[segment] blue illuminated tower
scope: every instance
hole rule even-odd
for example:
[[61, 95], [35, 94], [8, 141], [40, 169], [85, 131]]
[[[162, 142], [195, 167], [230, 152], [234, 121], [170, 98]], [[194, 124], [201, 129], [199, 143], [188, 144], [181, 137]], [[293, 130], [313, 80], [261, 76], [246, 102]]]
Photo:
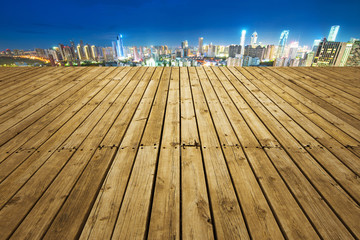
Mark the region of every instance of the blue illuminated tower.
[[334, 25], [336, 26], [332, 26], [330, 31], [328, 37], [327, 41], [335, 42], [340, 26], [338, 25]]
[[281, 58], [282, 57], [284, 53], [285, 45], [286, 45], [289, 33], [289, 30], [286, 30], [282, 31], [282, 32], [280, 37], [278, 49], [276, 57], [279, 58]]
[[125, 56], [124, 52], [124, 48], [123, 43], [122, 36], [120, 33], [117, 38], [117, 49], [116, 47], [117, 53], [117, 57], [120, 58], [124, 58]]

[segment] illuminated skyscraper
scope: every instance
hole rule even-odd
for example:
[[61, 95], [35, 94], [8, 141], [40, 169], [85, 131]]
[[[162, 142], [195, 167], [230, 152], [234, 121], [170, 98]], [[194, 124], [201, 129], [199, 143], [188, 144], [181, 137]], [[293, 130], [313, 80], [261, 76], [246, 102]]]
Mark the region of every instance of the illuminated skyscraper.
[[59, 44], [59, 51], [61, 55], [63, 61], [64, 60], [65, 62], [66, 59], [64, 51], [64, 47], [66, 47], [62, 44]]
[[86, 55], [86, 60], [92, 60], [91, 49], [89, 45], [87, 43], [84, 47], [85, 57]]
[[117, 45], [116, 41], [112, 41], [112, 47], [113, 59], [117, 59], [117, 49], [116, 45]]
[[182, 49], [188, 48], [188, 41], [186, 40], [182, 42]]
[[256, 45], [257, 41], [257, 39], [258, 35], [256, 31], [252, 34], [251, 39], [251, 44], [252, 46]]
[[286, 45], [289, 33], [289, 30], [285, 30], [281, 33], [280, 37], [278, 49], [276, 56], [276, 58], [280, 58], [282, 57], [284, 53], [285, 45]]
[[336, 40], [337, 35], [340, 27], [339, 25], [335, 25], [331, 27], [328, 37], [327, 41], [335, 42]]
[[122, 37], [122, 36], [120, 33], [117, 37], [117, 57], [118, 59], [123, 58], [125, 57], [124, 50], [123, 42]]
[[201, 57], [203, 54], [203, 37], [200, 37], [199, 40], [199, 53]]
[[78, 59], [80, 60], [84, 60], [84, 56], [82, 55], [82, 51], [81, 46], [79, 43], [77, 46]]
[[98, 57], [97, 48], [95, 45], [92, 45], [91, 48], [92, 58], [95, 60], [97, 60]]
[[240, 43], [241, 47], [241, 55], [244, 55], [245, 45], [245, 40], [246, 30], [242, 30]]
[[312, 50], [314, 52], [316, 52], [319, 45], [321, 41], [321, 39], [316, 39], [316, 41], [315, 39], [313, 43]]
[[339, 66], [344, 53], [345, 52], [347, 43], [335, 42], [330, 42], [325, 40], [327, 39], [324, 39], [319, 45], [318, 49], [315, 55], [312, 66]]
[[136, 45], [135, 47], [134, 45], [133, 50], [134, 61], [137, 62], [140, 60], [139, 54]]
[[352, 43], [352, 48], [346, 62], [346, 66], [360, 66], [360, 40], [354, 40]]

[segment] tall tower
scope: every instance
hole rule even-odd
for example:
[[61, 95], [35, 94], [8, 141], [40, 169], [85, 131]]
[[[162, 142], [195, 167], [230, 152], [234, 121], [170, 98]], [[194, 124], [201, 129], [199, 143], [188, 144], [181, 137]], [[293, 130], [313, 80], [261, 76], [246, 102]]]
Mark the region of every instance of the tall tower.
[[331, 27], [328, 37], [327, 41], [335, 42], [340, 26], [339, 25], [335, 25]]
[[123, 43], [122, 36], [120, 33], [117, 37], [117, 57], [120, 58], [124, 58], [125, 56], [124, 52], [124, 48]]
[[200, 37], [199, 40], [199, 53], [201, 57], [203, 54], [203, 37]]
[[289, 33], [289, 30], [285, 30], [281, 33], [280, 37], [278, 49], [276, 56], [276, 58], [280, 58], [282, 57], [284, 53], [285, 45], [286, 45]]
[[252, 34], [251, 39], [251, 45], [254, 46], [256, 45], [258, 36], [257, 32], [256, 31]]
[[241, 50], [240, 54], [243, 55], [244, 55], [245, 45], [245, 40], [246, 30], [242, 30], [241, 35], [240, 46], [241, 44]]
[[182, 43], [182, 49], [188, 48], [188, 41], [186, 40], [185, 39]]

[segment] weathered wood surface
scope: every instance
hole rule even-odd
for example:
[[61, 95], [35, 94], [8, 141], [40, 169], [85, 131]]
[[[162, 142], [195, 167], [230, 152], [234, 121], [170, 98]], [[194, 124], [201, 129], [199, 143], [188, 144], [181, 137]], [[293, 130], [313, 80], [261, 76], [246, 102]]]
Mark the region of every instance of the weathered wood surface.
[[229, 239], [360, 239], [360, 68], [267, 68], [201, 67], [197, 68], [131, 67], [88, 67], [70, 68], [2, 68], [0, 72], [0, 239]]

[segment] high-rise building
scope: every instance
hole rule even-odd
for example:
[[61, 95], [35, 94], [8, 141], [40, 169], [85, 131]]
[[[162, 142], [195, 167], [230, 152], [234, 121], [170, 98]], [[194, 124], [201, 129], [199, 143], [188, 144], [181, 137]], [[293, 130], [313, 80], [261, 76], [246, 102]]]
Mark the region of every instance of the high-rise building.
[[59, 50], [62, 60], [66, 61], [66, 59], [64, 51], [64, 45], [63, 44], [59, 44]]
[[85, 59], [86, 58], [84, 50], [84, 45], [82, 40], [80, 40], [80, 53], [78, 52], [79, 57], [81, 55], [82, 58], [80, 59]]
[[297, 56], [297, 54], [299, 46], [299, 42], [291, 42], [289, 48], [289, 52], [288, 57], [291, 59], [295, 59]]
[[199, 53], [201, 57], [203, 54], [203, 37], [200, 37], [199, 40]]
[[84, 47], [85, 57], [86, 60], [92, 60], [92, 56], [90, 47], [87, 43]]
[[230, 45], [229, 48], [229, 57], [234, 58], [237, 56], [235, 55], [241, 54], [241, 46], [239, 45]]
[[352, 48], [346, 62], [346, 66], [360, 66], [360, 40], [354, 41], [353, 42]]
[[137, 47], [135, 46], [134, 45], [133, 50], [134, 61], [136, 61], [136, 62], [140, 60], [140, 59]]
[[258, 36], [257, 32], [256, 31], [252, 34], [251, 39], [251, 45], [254, 46], [256, 45]]
[[327, 41], [334, 42], [336, 41], [336, 38], [340, 27], [339, 25], [335, 25], [331, 27], [327, 40]]
[[121, 34], [120, 33], [117, 37], [117, 48], [116, 46], [117, 53], [117, 57], [118, 59], [126, 57], [125, 56], [123, 42], [123, 41], [122, 37], [123, 38]]
[[314, 52], [310, 51], [312, 52], [309, 52], [307, 53], [305, 59], [306, 59], [305, 61], [305, 65], [303, 66], [311, 66], [314, 58]]
[[314, 52], [316, 52], [319, 45], [321, 41], [321, 39], [315, 39], [313, 43], [312, 50]]
[[116, 45], [117, 45], [116, 41], [112, 41], [112, 47], [113, 59], [117, 59], [118, 58], [117, 53], [117, 49]]
[[93, 59], [93, 60], [97, 60], [98, 56], [97, 47], [94, 45], [91, 46], [91, 51]]
[[[352, 49], [353, 45], [353, 43], [349, 42], [351, 43], [347, 43], [343, 53], [341, 59], [340, 58], [338, 59], [339, 63], [338, 63], [340, 67], [341, 66], [345, 66], [348, 58]], [[337, 63], [337, 62], [335, 63], [336, 65]]]
[[246, 30], [242, 30], [240, 42], [241, 50], [240, 54], [243, 55], [244, 55], [245, 45], [245, 40]]
[[211, 43], [208, 47], [207, 56], [210, 57], [215, 57], [216, 51], [216, 46]]
[[330, 42], [326, 40], [326, 37], [321, 43], [320, 41], [319, 47], [315, 55], [312, 66], [339, 66], [340, 62], [341, 59], [344, 53], [346, 46], [347, 43], [335, 42]]
[[188, 41], [186, 40], [184, 40], [181, 45], [182, 49], [188, 48]]
[[266, 48], [259, 45], [255, 47], [256, 46], [251, 45], [247, 45], [245, 48], [244, 56], [249, 56], [253, 58], [263, 59], [265, 54]]
[[283, 57], [284, 53], [285, 45], [286, 45], [289, 33], [289, 30], [283, 30], [285, 31], [281, 31], [283, 32], [281, 33], [279, 42], [278, 46], [278, 50], [276, 56], [276, 58], [280, 58]]

